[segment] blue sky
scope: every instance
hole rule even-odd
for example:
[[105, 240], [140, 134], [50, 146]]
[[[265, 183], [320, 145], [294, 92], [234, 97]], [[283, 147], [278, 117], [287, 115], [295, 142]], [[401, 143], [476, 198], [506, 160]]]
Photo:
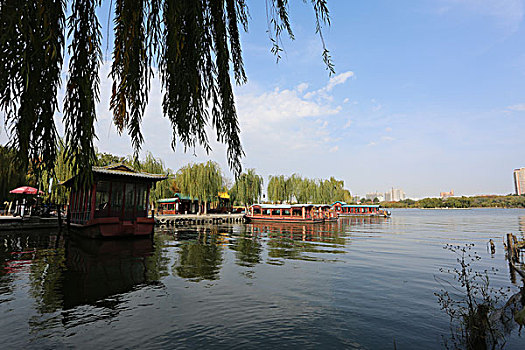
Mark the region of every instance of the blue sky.
[[[296, 173], [313, 178], [335, 177], [343, 180], [352, 193], [363, 195], [367, 192], [384, 191], [392, 187], [403, 189], [409, 197], [438, 196], [440, 191], [453, 190], [459, 195], [499, 193], [505, 194], [513, 192], [512, 169], [525, 166], [525, 32], [523, 24], [525, 0], [348, 1], [333, 0], [329, 2], [332, 25], [324, 30], [325, 40], [335, 64], [336, 76], [329, 77], [321, 59], [322, 45], [315, 31], [313, 9], [301, 1], [293, 1], [290, 13], [296, 41], [284, 40], [285, 51], [278, 65], [270, 52], [271, 44], [266, 34], [267, 24], [264, 1], [249, 1], [251, 20], [248, 33], [242, 34], [245, 65], [249, 81], [235, 90], [242, 140], [246, 154], [243, 165], [263, 175]], [[200, 148], [184, 154], [182, 146], [175, 153], [170, 150], [171, 134], [169, 122], [162, 116], [160, 82], [153, 81], [150, 102], [144, 119], [145, 149], [159, 155], [169, 167], [175, 170], [191, 161], [197, 162], [211, 159], [218, 162], [229, 177], [234, 177], [227, 169], [225, 146], [214, 144], [214, 152], [207, 156]], [[109, 108], [111, 82], [107, 77], [110, 68], [108, 62], [101, 69], [101, 102], [98, 108], [97, 145], [100, 151], [126, 155], [132, 151], [128, 136], [118, 136], [112, 123]], [[0, 132], [0, 141], [5, 142], [5, 132]], [[106, 20], [102, 19], [105, 35]]]

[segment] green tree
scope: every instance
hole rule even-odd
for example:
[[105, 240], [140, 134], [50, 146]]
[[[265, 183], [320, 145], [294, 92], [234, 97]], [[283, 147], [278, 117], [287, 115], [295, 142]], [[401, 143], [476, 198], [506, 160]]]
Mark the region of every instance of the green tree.
[[[201, 0], [185, 1], [163, 0], [106, 0], [114, 12], [112, 72], [113, 86], [110, 106], [118, 132], [128, 131], [137, 154], [142, 144], [141, 121], [146, 106], [154, 66], [158, 68], [164, 94], [162, 103], [164, 115], [171, 121], [173, 134], [172, 148], [180, 141], [186, 149], [200, 144], [209, 152], [210, 146], [205, 128], [209, 123], [215, 129], [217, 139], [226, 144], [229, 166], [238, 174], [241, 169], [240, 160], [244, 153], [240, 141], [238, 120], [234, 101], [232, 79], [239, 85], [247, 81], [243, 63], [240, 35], [241, 29], [247, 30], [249, 16], [246, 0]], [[93, 141], [95, 137], [96, 106], [99, 100], [99, 70], [102, 58], [101, 45], [103, 39], [100, 23], [96, 13], [103, 0], [45, 0], [35, 1], [1, 0], [0, 5], [0, 21], [2, 25], [0, 45], [0, 107], [12, 131], [10, 145], [17, 153], [17, 158], [26, 169], [30, 160], [40, 159], [47, 170], [52, 170], [57, 154], [57, 134], [54, 117], [58, 107], [57, 99], [67, 42], [69, 55], [63, 121], [65, 128], [66, 158], [81, 181], [92, 181], [91, 167], [97, 160]], [[288, 0], [267, 0], [269, 36], [273, 44], [272, 52], [279, 58], [281, 51], [281, 37], [283, 33], [294, 39], [288, 12]], [[310, 0], [315, 14], [316, 31], [322, 37], [322, 26], [330, 23], [327, 0]], [[322, 57], [330, 73], [334, 71], [328, 51], [324, 48]], [[70, 9], [70, 15], [66, 19], [66, 8]]]
[[185, 195], [198, 199], [199, 203], [204, 204], [204, 213], [207, 214], [207, 203], [208, 203], [216, 199], [219, 191], [223, 190], [223, 179], [219, 165], [211, 160], [206, 163], [190, 164], [179, 169], [175, 175], [175, 181], [184, 196]]
[[268, 195], [268, 199], [273, 202], [286, 202], [291, 200], [291, 194], [292, 196], [291, 187], [291, 183], [283, 174], [278, 176], [270, 176], [269, 179], [267, 190]]
[[235, 182], [230, 192], [230, 196], [234, 199], [234, 201], [243, 205], [248, 206], [254, 203], [259, 201], [262, 193], [263, 178], [255, 173], [255, 169], [247, 169], [247, 171], [239, 176]]
[[7, 199], [9, 195], [9, 191], [15, 188], [20, 186], [25, 185], [26, 173], [18, 168], [15, 163], [16, 153], [8, 148], [0, 145], [0, 198], [2, 201], [1, 205], [3, 206], [3, 201]]

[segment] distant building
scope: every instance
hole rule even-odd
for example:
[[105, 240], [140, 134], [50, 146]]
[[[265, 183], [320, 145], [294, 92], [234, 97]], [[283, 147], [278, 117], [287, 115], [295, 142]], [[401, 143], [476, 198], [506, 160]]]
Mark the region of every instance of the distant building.
[[453, 197], [454, 195], [454, 190], [449, 191], [451, 192], [440, 192], [440, 197], [443, 199], [450, 198], [448, 197]]
[[514, 175], [514, 179], [515, 191], [517, 195], [520, 195], [525, 194], [525, 167], [523, 168], [515, 169], [513, 175]]
[[406, 194], [403, 190], [399, 189], [396, 189], [392, 188], [392, 189], [384, 194], [384, 200], [388, 202], [397, 202], [406, 199]]
[[369, 200], [374, 200], [376, 198], [380, 201], [384, 201], [384, 197], [383, 193], [377, 192], [371, 192], [366, 194], [365, 198]]

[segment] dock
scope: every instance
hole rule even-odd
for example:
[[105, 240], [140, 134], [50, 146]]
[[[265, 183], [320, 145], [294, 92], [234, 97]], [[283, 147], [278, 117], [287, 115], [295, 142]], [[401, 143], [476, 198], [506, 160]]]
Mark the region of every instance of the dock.
[[209, 224], [236, 223], [244, 223], [244, 214], [176, 214], [174, 215], [160, 215], [155, 217], [155, 222], [157, 225], [174, 226], [188, 225]]
[[22, 230], [26, 230], [52, 228], [59, 228], [58, 217], [41, 218], [43, 217], [33, 217], [7, 216], [0, 216], [0, 231]]

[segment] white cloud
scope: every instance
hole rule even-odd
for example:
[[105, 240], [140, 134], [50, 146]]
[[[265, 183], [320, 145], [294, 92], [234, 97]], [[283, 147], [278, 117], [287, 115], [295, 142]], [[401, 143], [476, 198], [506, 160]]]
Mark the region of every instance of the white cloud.
[[347, 129], [348, 128], [352, 125], [353, 121], [350, 119], [349, 118], [343, 127], [343, 129]]
[[264, 129], [272, 128], [280, 124], [284, 124], [292, 126], [302, 124], [298, 121], [304, 118], [333, 115], [339, 113], [340, 108], [334, 108], [330, 106], [311, 101], [306, 100], [306, 97], [299, 96], [297, 91], [288, 89], [280, 90], [277, 88], [270, 92], [265, 92], [258, 94], [239, 94], [236, 98], [237, 108], [243, 132], [259, 132]]
[[348, 103], [350, 100], [349, 98], [345, 98], [343, 101], [344, 104]]
[[520, 112], [525, 111], [525, 103], [521, 103], [523, 104], [517, 104], [509, 106], [506, 108], [507, 110]]
[[326, 91], [330, 91], [336, 86], [342, 84], [344, 84], [349, 78], [354, 76], [354, 74], [352, 71], [348, 71], [336, 75], [330, 78], [329, 82], [328, 83], [325, 87]]
[[296, 88], [297, 92], [300, 93], [301, 93], [308, 88], [309, 85], [308, 84], [303, 82], [304, 83], [299, 84]]
[[337, 146], [335, 146], [331, 148], [330, 147], [329, 152], [332, 153], [337, 152], [339, 149], [339, 147]]
[[[310, 99], [317, 96], [327, 101], [333, 101], [333, 97], [329, 93], [338, 85], [344, 84], [347, 80], [355, 75], [352, 71], [348, 71], [341, 73], [331, 77], [326, 85], [320, 89], [306, 93], [303, 98]], [[348, 98], [346, 98], [343, 103], [348, 102]]]

